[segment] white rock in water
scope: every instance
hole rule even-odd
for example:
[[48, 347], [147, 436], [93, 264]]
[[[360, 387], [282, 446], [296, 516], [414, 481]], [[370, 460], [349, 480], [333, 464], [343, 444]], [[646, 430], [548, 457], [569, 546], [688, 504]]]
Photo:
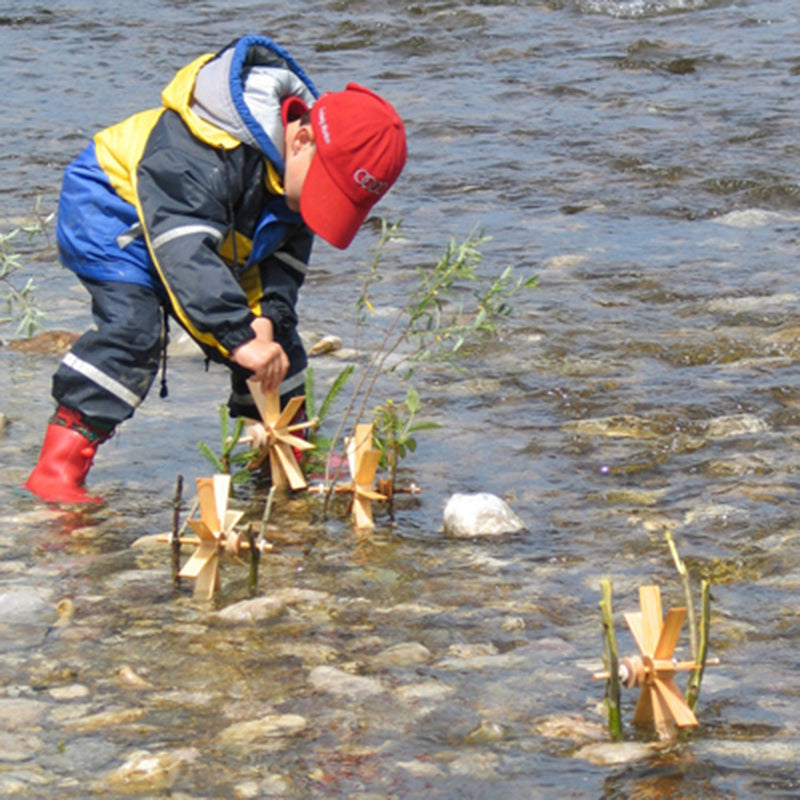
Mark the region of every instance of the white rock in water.
[[526, 527], [520, 518], [514, 513], [506, 502], [497, 496], [488, 493], [462, 494], [456, 493], [448, 500], [444, 512], [444, 530], [447, 535], [460, 538], [487, 536], [493, 536], [524, 531]]

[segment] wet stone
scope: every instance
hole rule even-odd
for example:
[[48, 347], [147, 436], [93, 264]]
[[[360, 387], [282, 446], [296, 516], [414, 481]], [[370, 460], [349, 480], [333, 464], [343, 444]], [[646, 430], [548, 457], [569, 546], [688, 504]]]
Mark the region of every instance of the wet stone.
[[268, 621], [280, 617], [285, 613], [286, 605], [281, 598], [267, 596], [265, 597], [258, 597], [238, 602], [225, 608], [211, 616], [212, 620], [230, 624], [251, 624]]
[[651, 744], [636, 742], [629, 742], [613, 743], [612, 742], [589, 744], [582, 747], [574, 754], [576, 758], [583, 759], [596, 766], [610, 766], [628, 764], [643, 760], [654, 754], [654, 748]]
[[1, 698], [0, 703], [0, 730], [7, 732], [24, 731], [36, 726], [49, 708], [47, 704], [37, 700], [18, 698]]
[[100, 792], [110, 790], [132, 794], [162, 790], [170, 787], [178, 777], [185, 766], [194, 762], [199, 754], [195, 748], [186, 748], [178, 750], [164, 751], [153, 753], [144, 750], [133, 753], [124, 764], [96, 783], [95, 790]]
[[444, 531], [446, 535], [458, 538], [467, 538], [487, 536], [495, 536], [524, 531], [526, 526], [503, 499], [489, 493], [478, 493], [474, 494], [455, 494], [448, 500], [444, 512]]
[[711, 439], [724, 439], [739, 436], [757, 434], [769, 430], [768, 424], [761, 418], [751, 414], [739, 414], [718, 417], [710, 421], [706, 428], [706, 435]]
[[606, 739], [608, 734], [606, 726], [598, 722], [594, 722], [573, 714], [559, 714], [545, 717], [537, 721], [534, 727], [535, 731], [541, 735], [551, 738], [562, 739], [567, 739], [577, 742], [585, 743], [602, 741]]
[[304, 717], [294, 714], [278, 714], [276, 715], [268, 715], [260, 719], [235, 723], [224, 729], [219, 736], [219, 743], [224, 746], [253, 746], [266, 740], [294, 736], [304, 731], [308, 724]]
[[6, 625], [15, 625], [34, 624], [49, 625], [54, 623], [57, 617], [55, 609], [49, 602], [51, 591], [46, 589], [21, 589], [0, 593], [0, 618]]
[[43, 743], [37, 736], [29, 733], [19, 733], [4, 731], [0, 731], [0, 762], [23, 762], [35, 758], [43, 748]]
[[71, 684], [63, 686], [54, 687], [49, 690], [48, 694], [54, 699], [62, 701], [67, 701], [86, 698], [90, 695], [90, 690], [85, 685], [79, 684]]
[[510, 736], [510, 730], [508, 726], [500, 722], [489, 720], [483, 720], [465, 736], [464, 741], [467, 744], [482, 744], [502, 741]]
[[370, 660], [370, 666], [376, 669], [408, 666], [430, 662], [432, 658], [431, 652], [423, 645], [417, 642], [407, 642], [395, 645], [384, 650]]
[[42, 797], [46, 795], [41, 791], [52, 784], [52, 778], [47, 772], [38, 767], [28, 764], [5, 771], [0, 777], [0, 797]]
[[81, 733], [92, 733], [102, 729], [131, 723], [139, 720], [146, 714], [146, 710], [141, 708], [133, 708], [101, 712], [65, 722], [64, 727], [74, 732]]
[[338, 696], [343, 696], [357, 700], [362, 699], [382, 693], [384, 689], [381, 683], [374, 678], [354, 675], [334, 667], [326, 666], [318, 666], [311, 670], [309, 678], [314, 689]]
[[412, 684], [400, 687], [394, 691], [395, 697], [402, 702], [408, 704], [443, 701], [456, 692], [454, 688], [438, 681], [427, 681], [425, 682]]

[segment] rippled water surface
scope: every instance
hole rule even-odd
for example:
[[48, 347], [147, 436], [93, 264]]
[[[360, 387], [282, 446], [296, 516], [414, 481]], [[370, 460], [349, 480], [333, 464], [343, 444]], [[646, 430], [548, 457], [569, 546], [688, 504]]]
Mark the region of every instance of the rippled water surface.
[[[190, 482], [209, 471], [195, 444], [218, 437], [217, 407], [226, 395], [226, 375], [190, 354], [172, 356], [168, 400], [153, 396], [99, 453], [90, 482], [109, 502], [84, 514], [43, 508], [11, 491], [30, 472], [51, 407], [49, 384], [58, 356], [0, 348], [0, 411], [9, 423], [0, 437], [4, 479], [0, 492], [0, 795], [22, 797], [120, 796], [345, 798], [796, 797], [800, 793], [798, 695], [800, 529], [796, 517], [800, 439], [798, 238], [800, 234], [800, 59], [796, 46], [800, 10], [789, 0], [575, 0], [539, 2], [143, 2], [105, 9], [72, 0], [35, 4], [10, 1], [0, 11], [4, 112], [0, 117], [0, 223], [4, 232], [29, 216], [38, 197], [45, 213], [55, 208], [62, 169], [97, 129], [156, 103], [162, 86], [184, 62], [250, 30], [268, 33], [287, 46], [323, 90], [359, 80], [390, 97], [408, 124], [409, 166], [380, 209], [406, 233], [383, 254], [387, 272], [374, 299], [379, 315], [402, 306], [416, 267], [436, 262], [448, 241], [484, 229], [483, 272], [495, 276], [509, 263], [540, 286], [518, 303], [500, 338], [471, 353], [463, 373], [432, 363], [415, 373], [425, 418], [443, 426], [425, 433], [403, 469], [423, 492], [400, 503], [394, 523], [379, 513], [374, 537], [357, 537], [342, 512], [323, 519], [318, 502], [301, 497], [277, 504], [258, 584], [267, 619], [235, 623], [214, 614], [248, 598], [247, 570], [226, 560], [218, 603], [206, 608], [172, 585], [168, 550], [130, 546], [141, 537], [170, 529], [176, 474]], [[600, 661], [599, 580], [613, 579], [621, 651], [635, 649], [621, 615], [637, 606], [637, 586], [658, 583], [666, 606], [683, 604], [682, 589], [663, 537], [670, 529], [695, 581], [712, 580], [711, 653], [722, 661], [703, 678], [698, 727], [666, 751], [643, 748], [653, 738], [626, 726], [626, 745], [603, 749], [602, 686], [590, 680]], [[369, 225], [343, 255], [320, 242], [302, 300], [301, 326], [310, 338], [332, 332], [352, 345], [355, 299], [378, 235]], [[440, 533], [443, 505], [451, 493], [483, 490], [505, 496], [530, 529], [526, 534], [494, 541], [450, 541]], [[41, 245], [30, 256], [48, 328], [80, 332], [89, 322], [84, 291]], [[328, 356], [314, 362], [320, 384], [331, 381], [342, 363]], [[240, 489], [233, 502], [253, 512], [261, 498]], [[624, 721], [633, 714], [633, 692], [624, 694]], [[8, 345], [15, 326], [4, 323], [0, 337]], [[388, 377], [380, 392], [399, 392]]]

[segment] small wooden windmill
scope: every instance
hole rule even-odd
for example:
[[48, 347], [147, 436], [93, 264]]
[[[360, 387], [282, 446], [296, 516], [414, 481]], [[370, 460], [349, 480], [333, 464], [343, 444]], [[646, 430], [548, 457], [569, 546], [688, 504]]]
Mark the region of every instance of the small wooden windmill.
[[292, 490], [306, 489], [307, 483], [293, 450], [303, 451], [313, 449], [313, 445], [304, 439], [294, 434], [298, 431], [314, 426], [314, 422], [291, 424], [306, 399], [302, 396], [292, 397], [282, 411], [278, 392], [264, 393], [258, 379], [250, 379], [248, 383], [249, 389], [261, 417], [261, 421], [248, 425], [248, 436], [244, 441], [250, 442], [254, 448], [260, 451], [258, 456], [248, 464], [248, 469], [257, 469], [269, 457], [272, 484], [280, 489], [290, 485]]
[[194, 596], [210, 599], [219, 587], [219, 553], [233, 535], [233, 530], [245, 512], [227, 510], [231, 479], [229, 475], [216, 474], [211, 478], [197, 478], [197, 484], [200, 519], [188, 519], [188, 523], [198, 537], [197, 547], [178, 574], [182, 577], [195, 579]]
[[[700, 664], [690, 661], [679, 662], [673, 656], [686, 613], [686, 607], [671, 608], [663, 618], [660, 591], [657, 586], [644, 586], [639, 588], [640, 612], [625, 612], [624, 617], [642, 655], [624, 658], [619, 661], [619, 681], [626, 688], [640, 687], [640, 693], [632, 721], [637, 724], [653, 724], [661, 737], [675, 726], [682, 727], [697, 726], [698, 720], [675, 683], [674, 676], [678, 671], [689, 671], [703, 668]], [[608, 671], [594, 674], [595, 679], [610, 679]]]
[[620, 661], [621, 682], [626, 688], [641, 687], [633, 719], [636, 724], [653, 722], [658, 730], [671, 722], [680, 727], [696, 726], [698, 721], [673, 679], [676, 672], [701, 668], [694, 661], [678, 662], [672, 657], [686, 613], [686, 607], [671, 608], [663, 618], [659, 586], [642, 586], [639, 590], [641, 612], [626, 612], [624, 616], [641, 653], [641, 657], [634, 656]]
[[343, 491], [349, 491], [353, 493], [352, 514], [354, 526], [358, 529], [370, 529], [374, 527], [372, 508], [372, 501], [384, 501], [388, 498], [375, 489], [375, 478], [380, 456], [379, 451], [372, 449], [372, 424], [357, 424], [354, 436], [346, 438], [346, 449], [351, 479], [349, 486], [342, 487]]

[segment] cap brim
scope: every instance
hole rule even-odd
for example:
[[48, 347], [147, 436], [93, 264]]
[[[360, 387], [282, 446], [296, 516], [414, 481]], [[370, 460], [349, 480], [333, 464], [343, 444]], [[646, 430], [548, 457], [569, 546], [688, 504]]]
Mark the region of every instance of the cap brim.
[[356, 204], [338, 187], [329, 175], [320, 158], [315, 154], [312, 160], [302, 188], [300, 203], [300, 212], [304, 221], [313, 232], [332, 245], [340, 249], [347, 249], [369, 213], [371, 206], [363, 207]]

